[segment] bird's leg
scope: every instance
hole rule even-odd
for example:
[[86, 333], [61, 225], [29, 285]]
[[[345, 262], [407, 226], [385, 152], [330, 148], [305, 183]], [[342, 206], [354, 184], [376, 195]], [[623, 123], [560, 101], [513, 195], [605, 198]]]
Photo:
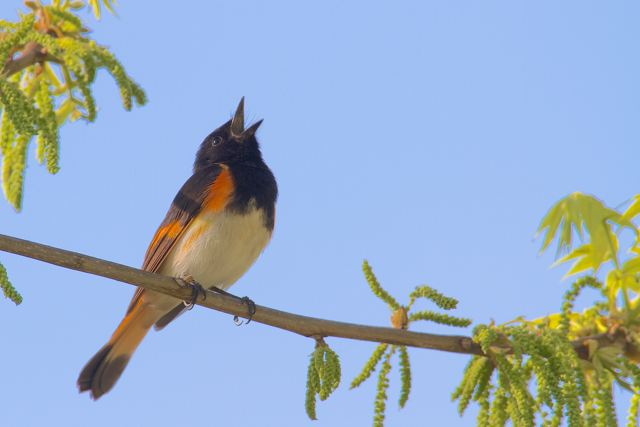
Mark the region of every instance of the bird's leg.
[[182, 276], [179, 280], [191, 286], [193, 290], [193, 296], [190, 302], [182, 301], [189, 311], [194, 307], [194, 305], [197, 300], [199, 295], [202, 294], [203, 296], [203, 300], [206, 300], [206, 290], [199, 283], [195, 281], [193, 277], [189, 275], [185, 275], [187, 276]]
[[[256, 311], [256, 304], [250, 299], [246, 296], [240, 298], [241, 302], [243, 305], [247, 304], [249, 314], [248, 315], [247, 324], [251, 322], [252, 316]], [[238, 318], [239, 317], [235, 316], [234, 320], [238, 325], [237, 320]]]
[[[228, 296], [240, 301], [241, 305], [247, 305], [249, 311], [248, 314], [248, 319], [246, 323], [250, 323], [252, 316], [256, 311], [256, 304], [250, 299], [246, 296], [241, 298], [236, 296], [216, 287], [211, 287], [213, 288], [209, 289], [222, 295]], [[234, 321], [236, 325], [240, 326], [243, 322], [239, 320], [239, 316], [234, 316]]]

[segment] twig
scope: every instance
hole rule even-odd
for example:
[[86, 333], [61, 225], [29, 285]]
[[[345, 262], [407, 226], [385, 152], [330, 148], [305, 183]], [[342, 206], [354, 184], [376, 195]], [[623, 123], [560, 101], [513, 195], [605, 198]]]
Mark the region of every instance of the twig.
[[[257, 305], [252, 321], [258, 322], [296, 333], [308, 337], [336, 337], [430, 349], [459, 353], [483, 355], [481, 348], [468, 337], [462, 336], [429, 334], [391, 328], [368, 326], [332, 321], [297, 315]], [[0, 250], [35, 259], [63, 267], [104, 277], [142, 287], [174, 297], [180, 300], [189, 300], [193, 297], [191, 288], [182, 287], [172, 278], [144, 271], [104, 260], [7, 236], [0, 234]], [[222, 312], [247, 318], [247, 306], [230, 297], [207, 291], [206, 300], [199, 297], [196, 304]]]
[[34, 42], [28, 42], [25, 46], [19, 57], [15, 59], [9, 58], [6, 63], [0, 74], [0, 76], [6, 78], [28, 67], [37, 63], [41, 63], [42, 64], [47, 61], [59, 64], [63, 64], [62, 60], [48, 53], [47, 54], [47, 49], [38, 43]]
[[[336, 337], [420, 348], [424, 348], [463, 354], [484, 355], [480, 346], [469, 337], [454, 335], [441, 335], [415, 332], [399, 329], [361, 325], [327, 320], [298, 315], [261, 306], [256, 306], [256, 311], [251, 320], [319, 340], [326, 337]], [[192, 299], [192, 289], [178, 284], [175, 279], [100, 259], [0, 234], [0, 251], [8, 252], [67, 268], [108, 278], [159, 292], [184, 301]], [[206, 301], [200, 296], [195, 304], [236, 316], [247, 318], [247, 307], [236, 299], [207, 290]], [[620, 331], [602, 333], [571, 341], [580, 358], [588, 358], [588, 350], [583, 343], [588, 340], [597, 340], [601, 347], [619, 347], [623, 349], [627, 347], [624, 332]]]

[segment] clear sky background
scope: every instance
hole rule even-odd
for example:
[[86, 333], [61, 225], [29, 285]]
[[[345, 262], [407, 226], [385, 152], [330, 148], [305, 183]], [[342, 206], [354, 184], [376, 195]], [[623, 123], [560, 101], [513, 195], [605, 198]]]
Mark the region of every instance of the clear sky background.
[[[269, 307], [315, 317], [389, 327], [389, 309], [370, 292], [361, 270], [362, 260], [368, 259], [383, 286], [403, 304], [416, 285], [426, 284], [461, 301], [454, 313], [481, 323], [508, 321], [522, 314], [534, 318], [558, 311], [569, 281], [560, 281], [567, 267], [549, 269], [553, 253], [537, 256], [541, 241], [531, 241], [541, 219], [554, 202], [576, 190], [595, 195], [614, 208], [639, 192], [638, 167], [640, 76], [640, 3], [584, 1], [280, 2], [221, 1], [161, 2], [121, 0], [117, 18], [106, 13], [101, 23], [82, 11], [98, 43], [108, 45], [149, 96], [148, 106], [124, 112], [113, 77], [101, 70], [93, 89], [100, 109], [95, 124], [73, 123], [62, 127], [61, 171], [54, 177], [36, 163], [34, 147], [30, 147], [23, 212], [17, 215], [4, 200], [0, 201], [0, 232], [136, 267], [141, 265], [146, 248], [179, 188], [190, 175], [196, 149], [206, 136], [229, 118], [244, 95], [248, 120], [265, 119], [258, 135], [266, 162], [276, 174], [280, 190], [275, 235], [263, 256], [230, 291]], [[347, 389], [376, 346], [372, 343], [327, 338], [342, 362], [342, 382], [336, 393], [316, 408], [319, 421], [309, 422], [304, 410], [306, 370], [315, 341], [257, 323], [236, 328], [231, 316], [197, 307], [161, 332], [148, 334], [114, 389], [97, 402], [77, 393], [75, 382], [81, 369], [110, 336], [122, 318], [134, 287], [0, 252], [0, 258], [25, 300], [21, 307], [0, 299], [1, 348], [0, 403], [2, 426], [266, 425], [365, 426], [372, 424], [375, 377], [356, 390]], [[460, 419], [451, 397], [469, 357], [411, 348], [413, 387], [405, 409], [398, 411], [399, 377], [396, 358], [391, 373], [386, 425], [475, 426], [475, 405]], [[471, 331], [414, 323], [412, 330], [470, 335]], [[16, 19], [20, 1], [1, 2], [0, 18]], [[578, 306], [591, 303], [598, 294], [586, 292]], [[421, 301], [416, 309], [433, 309], [434, 305]]]

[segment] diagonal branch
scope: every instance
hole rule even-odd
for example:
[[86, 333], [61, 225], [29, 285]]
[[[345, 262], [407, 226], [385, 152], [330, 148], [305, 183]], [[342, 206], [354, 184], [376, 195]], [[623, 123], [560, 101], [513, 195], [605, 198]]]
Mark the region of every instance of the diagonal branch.
[[[430, 349], [459, 353], [483, 355], [481, 348], [468, 337], [462, 336], [429, 334], [391, 328], [368, 326], [325, 320], [293, 314], [261, 306], [256, 306], [256, 311], [251, 320], [310, 337], [316, 338], [329, 337], [336, 337]], [[63, 267], [96, 275], [139, 286], [171, 296], [181, 300], [189, 300], [193, 297], [191, 288], [179, 285], [175, 279], [77, 253], [51, 247], [0, 234], [0, 250], [20, 255]], [[196, 304], [222, 312], [243, 317], [247, 317], [247, 307], [233, 298], [207, 291], [206, 300], [199, 297]]]
[[[444, 351], [448, 352], [478, 355], [484, 355], [480, 346], [469, 337], [453, 335], [441, 335], [415, 332], [399, 329], [369, 326], [333, 321], [298, 315], [257, 305], [251, 320], [316, 339], [327, 337], [336, 337]], [[66, 268], [100, 276], [142, 287], [171, 296], [183, 301], [192, 299], [192, 289], [181, 285], [175, 279], [92, 257], [0, 234], [0, 251], [9, 252]], [[205, 300], [200, 296], [196, 304], [222, 312], [247, 318], [247, 307], [233, 298], [207, 290]], [[597, 340], [601, 347], [618, 347], [624, 350], [627, 346], [624, 330], [620, 329], [615, 331], [602, 333], [575, 340], [571, 342], [581, 358], [588, 359], [588, 349], [584, 345], [587, 340]]]
[[8, 77], [28, 67], [37, 63], [41, 63], [42, 64], [47, 61], [59, 64], [65, 63], [60, 59], [48, 53], [46, 48], [35, 42], [30, 42], [26, 44], [19, 57], [14, 59], [10, 57], [7, 61], [4, 67], [0, 72], [0, 76], [4, 77]]

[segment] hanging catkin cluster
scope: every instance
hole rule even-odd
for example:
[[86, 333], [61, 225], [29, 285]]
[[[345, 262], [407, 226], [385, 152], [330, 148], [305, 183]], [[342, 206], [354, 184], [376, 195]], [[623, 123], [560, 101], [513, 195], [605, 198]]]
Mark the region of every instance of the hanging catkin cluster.
[[[395, 299], [382, 288], [366, 259], [362, 267], [366, 279], [373, 293], [386, 303], [391, 311], [391, 323], [395, 328], [408, 329], [410, 323], [420, 320], [425, 320], [450, 326], [465, 327], [471, 325], [471, 320], [431, 311], [422, 311], [409, 313], [414, 302], [420, 298], [428, 299], [441, 309], [448, 310], [456, 308], [458, 301], [452, 298], [444, 296], [434, 289], [424, 285], [418, 286], [409, 295], [410, 301], [407, 306], [400, 306]], [[359, 375], [352, 382], [350, 388], [356, 388], [369, 378], [381, 361], [382, 363], [378, 377], [377, 392], [374, 402], [374, 427], [383, 427], [389, 382], [388, 375], [392, 368], [391, 359], [398, 349], [399, 357], [401, 388], [399, 402], [399, 409], [404, 407], [409, 397], [411, 386], [411, 372], [408, 352], [406, 347], [381, 343], [377, 347]]]
[[307, 376], [305, 407], [307, 414], [311, 420], [316, 420], [316, 394], [321, 401], [325, 401], [329, 396], [339, 386], [341, 375], [341, 370], [338, 355], [326, 345], [323, 340], [320, 340], [314, 352], [311, 356]]
[[[453, 394], [451, 399], [459, 401], [459, 411], [461, 415], [472, 400], [480, 405], [477, 421], [478, 427], [503, 426], [510, 420], [515, 427], [527, 427], [538, 425], [558, 427], [564, 423], [571, 427], [587, 426], [600, 427], [615, 427], [617, 423], [612, 391], [614, 382], [633, 393], [627, 426], [637, 426], [640, 385], [640, 368], [623, 355], [623, 351], [616, 347], [599, 347], [596, 340], [587, 340], [582, 343], [583, 350], [573, 342], [578, 337], [574, 334], [580, 330], [581, 319], [572, 310], [575, 298], [584, 287], [589, 286], [598, 289], [603, 285], [594, 278], [587, 276], [576, 281], [565, 295], [561, 311], [553, 321], [548, 318], [533, 322], [519, 321], [517, 325], [492, 326], [480, 325], [474, 329], [474, 340], [481, 345], [488, 357], [473, 356], [463, 374], [462, 382]], [[593, 317], [592, 308], [583, 314]], [[536, 388], [530, 387], [534, 379]]]
[[[138, 106], [146, 104], [146, 94], [125, 72], [123, 67], [112, 53], [86, 36], [87, 30], [80, 19], [70, 11], [72, 7], [82, 6], [82, 2], [56, 2], [51, 6], [44, 6], [34, 2], [26, 2], [33, 12], [21, 16], [21, 21], [16, 23], [0, 20], [0, 63], [3, 67], [0, 71], [0, 109], [2, 113], [0, 133], [0, 153], [2, 157], [2, 185], [5, 196], [17, 212], [22, 206], [27, 150], [32, 137], [37, 135], [36, 157], [53, 175], [59, 171], [59, 141], [58, 128], [69, 119], [73, 121], [80, 119], [92, 122], [96, 119], [96, 105], [90, 86], [95, 80], [97, 69], [104, 68], [113, 75], [119, 87], [125, 109], [131, 110], [133, 98]], [[38, 54], [38, 59], [19, 65], [23, 55], [33, 55]]]

